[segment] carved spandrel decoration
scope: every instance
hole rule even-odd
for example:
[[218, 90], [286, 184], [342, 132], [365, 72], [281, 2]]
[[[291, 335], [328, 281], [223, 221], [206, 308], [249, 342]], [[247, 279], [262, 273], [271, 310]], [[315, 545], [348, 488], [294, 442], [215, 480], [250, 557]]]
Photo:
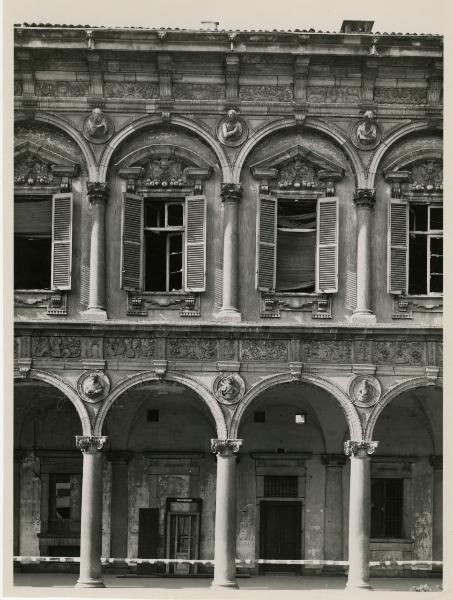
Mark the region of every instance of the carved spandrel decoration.
[[279, 86], [269, 85], [240, 85], [239, 92], [239, 96], [241, 100], [249, 101], [280, 102], [289, 102], [293, 101], [294, 97], [293, 87], [292, 84], [277, 85]]
[[375, 93], [374, 98], [377, 103], [399, 104], [425, 104], [427, 100], [427, 88], [393, 88], [379, 87], [375, 89]]
[[425, 361], [425, 342], [401, 341], [396, 342], [386, 341], [376, 341], [374, 354], [376, 364], [383, 364], [388, 363], [396, 365], [422, 365]]
[[81, 357], [81, 337], [69, 336], [65, 337], [61, 336], [56, 336], [40, 337], [32, 337], [32, 357], [37, 358], [51, 358], [55, 359], [68, 358], [76, 359]]
[[235, 147], [244, 143], [248, 136], [248, 126], [244, 119], [241, 118], [236, 110], [230, 109], [225, 117], [218, 122], [217, 131], [217, 136], [221, 143], [230, 147]]
[[356, 147], [362, 150], [372, 150], [377, 147], [381, 140], [382, 136], [381, 130], [376, 122], [374, 111], [368, 110], [363, 114], [363, 118], [359, 121], [353, 124], [350, 136], [353, 143]]
[[308, 102], [317, 103], [356, 103], [360, 101], [361, 97], [361, 88], [345, 87], [340, 87], [336, 88], [328, 87], [309, 87], [307, 97]]
[[159, 87], [157, 83], [139, 82], [104, 82], [104, 93], [107, 98], [125, 98], [136, 99], [159, 98]]
[[35, 92], [37, 96], [46, 97], [81, 97], [88, 96], [90, 87], [88, 82], [76, 81], [58, 81], [54, 82], [44, 81], [38, 81], [36, 84]]
[[31, 153], [14, 160], [14, 185], [26, 185], [31, 186], [52, 184], [54, 177], [52, 171], [52, 165], [51, 163], [40, 158]]
[[139, 338], [117, 337], [107, 337], [104, 342], [104, 351], [105, 357], [111, 359], [116, 358], [129, 359], [152, 358], [156, 358], [156, 346], [154, 338]]
[[217, 100], [224, 97], [225, 93], [225, 86], [221, 84], [211, 84], [189, 83], [174, 83], [172, 91], [175, 99], [209, 100]]
[[114, 124], [111, 118], [100, 109], [102, 108], [96, 107], [92, 111], [85, 119], [82, 126], [83, 133], [86, 139], [92, 143], [99, 144], [107, 142], [112, 136], [114, 132]]
[[244, 395], [245, 391], [245, 383], [241, 376], [236, 373], [222, 373], [216, 377], [213, 383], [212, 388], [215, 397], [221, 404], [228, 405], [232, 405], [238, 403]]
[[276, 360], [284, 362], [288, 360], [288, 342], [283, 340], [244, 340], [241, 342], [240, 357], [241, 360]]
[[169, 358], [184, 360], [213, 360], [217, 359], [217, 339], [192, 339], [170, 338], [167, 343], [168, 355]]
[[378, 402], [381, 396], [382, 392], [381, 386], [378, 379], [370, 375], [358, 375], [352, 379], [349, 385], [348, 393], [355, 406], [362, 408], [371, 408]]
[[321, 341], [311, 340], [309, 341], [301, 340], [301, 356], [300, 358], [302, 362], [320, 362], [347, 363], [352, 363], [352, 342], [348, 340], [340, 341]]
[[107, 396], [110, 390], [110, 381], [106, 374], [101, 371], [89, 371], [80, 376], [77, 382], [77, 389], [80, 396], [86, 402], [93, 404], [100, 402]]

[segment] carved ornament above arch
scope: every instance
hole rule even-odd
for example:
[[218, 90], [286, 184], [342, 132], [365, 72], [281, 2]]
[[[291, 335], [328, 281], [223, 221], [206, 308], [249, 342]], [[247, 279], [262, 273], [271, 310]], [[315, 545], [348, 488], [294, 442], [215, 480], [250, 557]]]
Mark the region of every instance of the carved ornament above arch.
[[402, 155], [383, 168], [384, 177], [391, 185], [392, 197], [398, 198], [403, 197], [422, 197], [426, 196], [431, 197], [443, 195], [443, 169], [442, 152], [438, 149], [421, 149], [410, 153], [406, 153]]

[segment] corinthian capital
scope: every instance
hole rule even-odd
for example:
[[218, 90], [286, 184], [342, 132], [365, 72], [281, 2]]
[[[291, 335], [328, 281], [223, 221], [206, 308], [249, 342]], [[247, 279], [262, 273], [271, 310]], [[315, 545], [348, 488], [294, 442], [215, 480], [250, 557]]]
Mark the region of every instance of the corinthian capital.
[[76, 436], [76, 447], [84, 453], [94, 453], [102, 449], [107, 441], [108, 438], [105, 436]]
[[375, 198], [376, 190], [372, 188], [357, 188], [354, 192], [353, 198], [356, 206], [363, 206], [371, 208], [375, 205]]
[[211, 439], [211, 451], [216, 454], [225, 455], [231, 454], [238, 453], [242, 444], [243, 440], [241, 439]]
[[242, 185], [235, 183], [223, 183], [221, 190], [221, 196], [223, 201], [232, 201], [239, 202], [242, 196]]
[[104, 182], [87, 182], [87, 191], [88, 197], [90, 202], [97, 201], [106, 201], [108, 198], [108, 184]]
[[375, 441], [355, 441], [349, 440], [344, 443], [344, 451], [347, 456], [363, 456], [370, 455], [374, 453], [377, 447], [379, 442]]

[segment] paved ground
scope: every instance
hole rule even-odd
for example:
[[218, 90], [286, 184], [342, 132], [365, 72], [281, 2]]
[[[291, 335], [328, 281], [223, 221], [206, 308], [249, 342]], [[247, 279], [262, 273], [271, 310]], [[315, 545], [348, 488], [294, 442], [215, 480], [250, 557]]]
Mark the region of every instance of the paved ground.
[[[285, 599], [300, 598], [300, 590], [311, 590], [309, 598], [326, 598], [325, 593], [319, 595], [315, 592], [342, 591], [346, 583], [346, 577], [336, 576], [323, 577], [309, 576], [260, 576], [237, 579], [241, 590], [214, 590], [210, 587], [211, 579], [132, 577], [120, 577], [110, 574], [105, 574], [106, 589], [90, 590], [92, 597], [103, 598], [126, 598], [125, 589], [127, 589], [127, 598], [139, 597], [143, 595], [149, 598], [160, 599], [180, 598], [186, 600], [190, 598], [241, 598], [265, 600], [271, 598], [280, 600]], [[69, 596], [77, 578], [77, 574], [40, 573], [14, 573], [14, 595], [22, 597], [45, 593], [49, 597], [57, 597]], [[433, 592], [438, 592], [441, 579], [427, 578], [372, 578], [371, 583], [375, 591], [409, 591], [415, 585], [427, 584]], [[358, 594], [361, 598], [364, 592]]]

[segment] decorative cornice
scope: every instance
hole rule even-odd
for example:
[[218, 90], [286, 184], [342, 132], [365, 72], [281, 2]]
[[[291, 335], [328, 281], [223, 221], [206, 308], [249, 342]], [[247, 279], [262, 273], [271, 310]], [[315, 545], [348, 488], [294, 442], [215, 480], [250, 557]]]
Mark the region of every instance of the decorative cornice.
[[211, 439], [211, 451], [216, 454], [225, 455], [229, 455], [233, 454], [238, 453], [242, 444], [243, 440], [241, 439]]
[[97, 201], [107, 201], [109, 188], [107, 183], [99, 182], [87, 182], [87, 191], [88, 197], [90, 202]]
[[104, 446], [108, 439], [107, 436], [76, 436], [76, 447], [84, 453], [94, 453], [97, 451], [102, 450]]
[[227, 201], [240, 202], [242, 195], [242, 185], [234, 183], [223, 183], [221, 190], [221, 197], [223, 202]]
[[364, 456], [374, 454], [379, 442], [375, 441], [355, 441], [349, 440], [344, 443], [344, 451], [346, 455], [351, 457], [359, 455], [360, 456]]
[[376, 190], [372, 188], [357, 188], [354, 192], [353, 197], [354, 203], [358, 206], [363, 206], [372, 208], [375, 204]]

